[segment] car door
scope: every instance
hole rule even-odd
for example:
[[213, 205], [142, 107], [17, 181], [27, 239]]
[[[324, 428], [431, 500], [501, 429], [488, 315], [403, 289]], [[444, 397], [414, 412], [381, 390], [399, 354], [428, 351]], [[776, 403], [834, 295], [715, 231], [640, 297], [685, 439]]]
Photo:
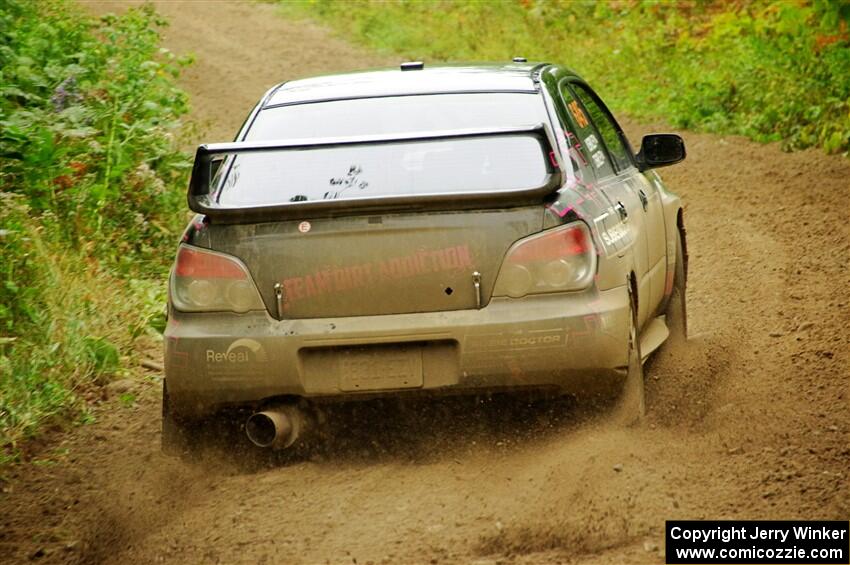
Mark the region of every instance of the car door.
[[631, 158], [630, 151], [618, 134], [617, 128], [608, 118], [607, 113], [584, 84], [566, 78], [561, 84], [559, 90], [568, 115], [579, 142], [587, 151], [597, 180], [596, 189], [604, 194], [612, 205], [604, 220], [610, 240], [606, 243], [621, 257], [631, 253], [638, 284], [639, 324], [643, 324], [653, 308], [651, 280], [649, 276], [650, 266], [645, 215], [638, 191], [634, 187], [634, 175], [639, 174]]
[[650, 288], [649, 301], [645, 302], [653, 310], [662, 301], [666, 280], [666, 236], [661, 196], [656, 184], [652, 182], [636, 168], [634, 155], [625, 136], [613, 116], [598, 96], [585, 84], [575, 83], [573, 88], [602, 134], [604, 142], [625, 184], [624, 189], [632, 195], [636, 195], [642, 209], [637, 213], [643, 216], [644, 233], [647, 249], [647, 279]]

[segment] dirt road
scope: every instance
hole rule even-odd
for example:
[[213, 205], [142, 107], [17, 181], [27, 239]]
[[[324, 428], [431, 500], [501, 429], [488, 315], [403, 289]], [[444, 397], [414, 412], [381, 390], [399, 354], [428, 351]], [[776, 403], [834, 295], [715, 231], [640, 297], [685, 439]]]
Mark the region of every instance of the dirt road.
[[[337, 434], [308, 457], [290, 464], [251, 466], [211, 454], [191, 465], [159, 454], [158, 375], [151, 373], [133, 389], [138, 399], [132, 406], [111, 397], [95, 408], [96, 424], [52, 434], [30, 463], [7, 469], [0, 485], [0, 561], [56, 563], [551, 563], [663, 563], [663, 520], [695, 518], [849, 518], [850, 507], [850, 161], [813, 152], [789, 154], [740, 139], [685, 133], [689, 154], [687, 162], [662, 173], [684, 198], [691, 256], [689, 311], [693, 339], [684, 352], [663, 352], [648, 366], [649, 418], [642, 428], [622, 429], [604, 422], [603, 415], [578, 412], [565, 405], [502, 401], [476, 408], [462, 402], [421, 404], [415, 413], [387, 414], [375, 406], [343, 419]], [[179, 52], [194, 51], [198, 62], [184, 77], [198, 118], [211, 123], [206, 141], [229, 140], [252, 104], [274, 82], [291, 77], [378, 65], [389, 62], [341, 42], [314, 25], [284, 21], [267, 5], [199, 2], [159, 6], [172, 22], [165, 43]], [[629, 125], [634, 138], [651, 126]]]

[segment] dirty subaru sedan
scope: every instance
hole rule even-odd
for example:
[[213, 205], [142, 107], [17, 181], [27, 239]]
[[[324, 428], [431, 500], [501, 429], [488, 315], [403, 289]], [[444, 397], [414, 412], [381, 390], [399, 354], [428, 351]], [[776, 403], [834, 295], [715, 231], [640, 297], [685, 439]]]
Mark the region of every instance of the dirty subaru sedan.
[[516, 60], [510, 64], [426, 68], [418, 62], [393, 69], [297, 80], [273, 87], [253, 109], [234, 142], [199, 146], [189, 188], [189, 206], [197, 214], [185, 233], [171, 274], [165, 348], [166, 377], [163, 393], [163, 447], [178, 452], [201, 419], [230, 409], [244, 412], [246, 433], [255, 444], [281, 448], [295, 443], [312, 410], [324, 402], [415, 393], [474, 393], [524, 389], [579, 395], [611, 383], [623, 388], [618, 409], [631, 421], [644, 413], [642, 361], [666, 339], [685, 339], [685, 236], [680, 199], [666, 188], [653, 169], [678, 162], [686, 156], [681, 138], [670, 134], [646, 135], [636, 155], [610, 111], [584, 80], [565, 67]]

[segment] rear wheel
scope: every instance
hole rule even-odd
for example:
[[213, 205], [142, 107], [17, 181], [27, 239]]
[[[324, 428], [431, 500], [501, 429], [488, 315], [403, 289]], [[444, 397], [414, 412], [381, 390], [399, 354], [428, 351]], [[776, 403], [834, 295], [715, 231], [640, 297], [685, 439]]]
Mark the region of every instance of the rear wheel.
[[677, 233], [676, 242], [676, 260], [672, 291], [670, 296], [665, 314], [665, 319], [670, 335], [668, 339], [672, 345], [683, 344], [687, 339], [686, 291], [686, 274], [684, 260], [684, 248], [681, 233]]

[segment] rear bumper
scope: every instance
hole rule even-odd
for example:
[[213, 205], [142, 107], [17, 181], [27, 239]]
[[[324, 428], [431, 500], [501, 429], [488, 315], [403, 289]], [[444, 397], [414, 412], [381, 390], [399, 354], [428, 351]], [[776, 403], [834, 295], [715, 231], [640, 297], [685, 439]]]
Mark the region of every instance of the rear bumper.
[[619, 379], [627, 356], [629, 305], [626, 286], [600, 292], [593, 289], [584, 292], [533, 296], [520, 299], [494, 298], [481, 310], [277, 321], [263, 311], [244, 314], [218, 313], [191, 314], [172, 312], [165, 334], [165, 363], [169, 394], [175, 410], [186, 415], [205, 414], [225, 405], [255, 404], [269, 397], [287, 395], [318, 399], [339, 399], [417, 391], [456, 392], [524, 387], [549, 387], [566, 392], [577, 392]]

